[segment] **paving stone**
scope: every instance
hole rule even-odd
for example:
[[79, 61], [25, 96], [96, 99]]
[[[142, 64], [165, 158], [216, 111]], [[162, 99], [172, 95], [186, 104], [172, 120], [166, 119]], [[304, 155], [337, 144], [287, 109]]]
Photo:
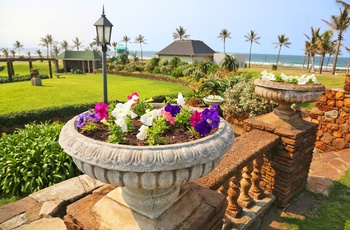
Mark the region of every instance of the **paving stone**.
[[25, 210], [29, 210], [36, 206], [39, 203], [33, 199], [29, 197], [26, 197], [20, 200], [0, 207], [0, 223], [2, 223], [20, 214], [25, 212]]
[[326, 163], [327, 163], [333, 159], [337, 157], [337, 155], [333, 152], [326, 152], [321, 155], [320, 156], [320, 160]]
[[23, 225], [15, 229], [18, 230], [65, 230], [66, 228], [66, 227], [62, 219], [58, 218], [44, 218], [28, 224]]
[[340, 159], [337, 158], [332, 160], [328, 163], [330, 164], [341, 173], [348, 169], [348, 167], [347, 163]]
[[55, 200], [53, 201], [48, 201], [44, 202], [39, 213], [39, 216], [42, 217], [46, 218], [50, 217], [53, 212], [63, 201], [61, 200]]
[[73, 199], [84, 194], [85, 194], [85, 189], [80, 180], [78, 177], [75, 177], [70, 179], [54, 185], [34, 193], [28, 196], [39, 202], [51, 201], [56, 200], [64, 200], [64, 201]]
[[1, 224], [0, 225], [0, 229], [3, 230], [11, 230], [15, 228], [20, 226], [21, 225], [26, 223], [27, 221], [26, 214], [24, 213], [21, 214], [16, 216], [8, 220]]

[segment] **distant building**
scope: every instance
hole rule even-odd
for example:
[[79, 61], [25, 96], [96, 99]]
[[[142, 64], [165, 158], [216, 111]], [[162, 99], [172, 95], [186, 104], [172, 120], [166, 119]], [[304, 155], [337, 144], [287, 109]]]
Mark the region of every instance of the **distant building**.
[[206, 59], [207, 58], [213, 62], [213, 58], [215, 51], [208, 46], [203, 42], [198, 40], [176, 40], [162, 50], [157, 53], [158, 57], [162, 60], [163, 59], [170, 60], [175, 57], [177, 57], [181, 59], [181, 61], [192, 63], [196, 61], [201, 61]]
[[81, 69], [85, 75], [86, 72], [87, 73], [94, 73], [96, 69], [97, 69], [101, 66], [102, 58], [100, 54], [96, 51], [64, 51], [55, 59], [59, 60], [63, 60], [63, 66], [64, 72], [71, 72], [75, 70], [76, 69]]

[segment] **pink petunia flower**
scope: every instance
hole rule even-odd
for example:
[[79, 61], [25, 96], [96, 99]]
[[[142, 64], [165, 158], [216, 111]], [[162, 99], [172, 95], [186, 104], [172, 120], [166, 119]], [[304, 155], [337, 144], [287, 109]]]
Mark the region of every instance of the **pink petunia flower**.
[[167, 121], [171, 124], [174, 125], [175, 119], [171, 114], [172, 113], [165, 111], [163, 108], [160, 112], [161, 115], [165, 116], [166, 120]]
[[108, 111], [107, 113], [108, 107], [108, 105], [104, 103], [98, 103], [95, 105], [94, 112], [99, 116], [100, 120], [101, 120], [107, 117], [108, 115]]
[[190, 118], [191, 126], [194, 127], [196, 123], [202, 120], [202, 113], [197, 111], [197, 109]]

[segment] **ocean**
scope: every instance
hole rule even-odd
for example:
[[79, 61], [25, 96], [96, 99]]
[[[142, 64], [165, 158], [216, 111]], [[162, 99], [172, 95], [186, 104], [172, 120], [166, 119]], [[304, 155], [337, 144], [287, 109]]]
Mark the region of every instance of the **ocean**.
[[[300, 55], [282, 55], [281, 53], [279, 60], [279, 65], [285, 66], [289, 66], [302, 68], [303, 62], [306, 69], [307, 61], [304, 56]], [[256, 54], [252, 53], [251, 60], [251, 64], [255, 64], [271, 66], [271, 65], [276, 63], [278, 54]], [[337, 68], [342, 69], [346, 69], [348, 64], [349, 58], [347, 57], [340, 57], [339, 55], [337, 62]], [[326, 68], [331, 69], [333, 64], [334, 57], [332, 55], [329, 59], [327, 55], [324, 60], [323, 66], [324, 70]], [[157, 51], [143, 51], [143, 59], [149, 59], [155, 57]], [[315, 56], [315, 68], [319, 68], [320, 60], [320, 56]], [[245, 59], [247, 64], [249, 61], [249, 54], [245, 54]], [[137, 52], [137, 56], [140, 57], [140, 51], [130, 51], [130, 54]], [[305, 64], [304, 62], [305, 58]], [[311, 60], [310, 63], [311, 65]]]
[[[297, 67], [302, 68], [304, 62], [305, 69], [307, 64], [306, 60], [304, 61], [305, 57], [301, 55], [286, 55], [280, 54], [279, 65], [286, 66]], [[251, 64], [256, 64], [270, 66], [276, 63], [277, 59], [277, 54], [256, 54], [252, 53]], [[337, 63], [337, 68], [342, 69], [346, 69], [350, 58], [348, 57], [343, 57], [339, 56]], [[331, 69], [333, 64], [334, 56], [330, 57], [328, 62], [328, 56], [326, 56], [324, 61], [323, 68], [326, 69]], [[156, 51], [143, 51], [143, 59], [150, 59], [156, 56]], [[21, 55], [27, 56], [27, 52], [30, 51], [32, 56], [36, 56], [36, 49], [32, 48], [21, 50]], [[319, 68], [320, 60], [320, 56], [315, 56], [315, 68]], [[129, 57], [136, 52], [138, 57], [142, 56], [138, 49], [134, 51], [130, 51]], [[110, 56], [114, 56], [116, 52], [114, 51], [109, 51], [106, 53]], [[249, 61], [249, 54], [245, 53], [245, 58], [247, 64]], [[46, 56], [46, 49], [42, 48], [41, 49], [43, 56]]]

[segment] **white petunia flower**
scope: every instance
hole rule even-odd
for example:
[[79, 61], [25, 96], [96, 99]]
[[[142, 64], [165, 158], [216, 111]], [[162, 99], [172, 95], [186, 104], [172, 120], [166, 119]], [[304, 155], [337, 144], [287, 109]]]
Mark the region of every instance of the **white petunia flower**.
[[139, 133], [136, 135], [137, 139], [141, 140], [145, 140], [147, 137], [148, 130], [148, 126], [142, 125], [139, 130]]
[[115, 119], [115, 123], [120, 126], [123, 132], [126, 132], [128, 130], [127, 123], [126, 123], [124, 118], [120, 118], [116, 120]]
[[180, 106], [184, 106], [185, 105], [185, 101], [183, 95], [180, 93], [178, 93], [177, 104]]
[[298, 83], [296, 84], [305, 84], [309, 81], [308, 80], [305, 76], [306, 75], [302, 75], [302, 76], [298, 78]]
[[159, 109], [155, 109], [151, 111], [148, 111], [143, 115], [140, 117], [140, 121], [145, 125], [150, 126], [152, 126], [153, 120], [159, 116], [160, 115], [160, 111], [162, 110]]

